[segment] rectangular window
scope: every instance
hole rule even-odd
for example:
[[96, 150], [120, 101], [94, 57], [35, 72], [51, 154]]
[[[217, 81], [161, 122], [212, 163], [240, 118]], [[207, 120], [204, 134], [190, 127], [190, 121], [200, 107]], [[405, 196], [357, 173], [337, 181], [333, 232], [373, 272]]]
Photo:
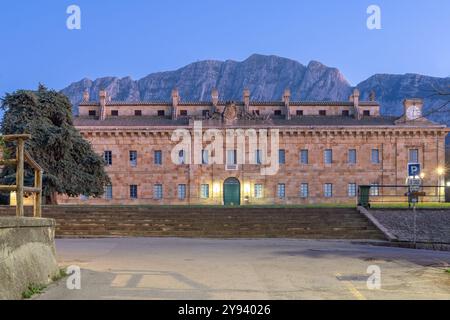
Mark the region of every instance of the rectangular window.
[[285, 197], [285, 184], [278, 184], [277, 189], [277, 197], [281, 199], [284, 199]]
[[111, 116], [119, 116], [119, 111], [117, 110], [112, 110], [111, 112]]
[[111, 166], [112, 164], [112, 151], [104, 151], [104, 161], [105, 161], [107, 166]]
[[342, 116], [347, 117], [351, 114], [350, 113], [349, 110], [343, 110], [342, 112]]
[[178, 199], [181, 200], [185, 200], [186, 198], [186, 185], [184, 184], [179, 184], [178, 187]]
[[254, 187], [254, 197], [258, 199], [264, 198], [263, 197], [263, 185], [261, 184], [255, 184]]
[[187, 116], [188, 114], [187, 110], [180, 110], [180, 116]]
[[326, 110], [319, 110], [319, 115], [322, 116], [326, 116], [327, 112], [326, 114]]
[[136, 185], [130, 185], [130, 198], [133, 199], [137, 199], [138, 197], [138, 186]]
[[95, 118], [96, 114], [96, 111], [94, 110], [89, 110], [89, 116], [94, 116]]
[[154, 163], [157, 165], [162, 165], [162, 151], [158, 150], [156, 151], [154, 151]]
[[161, 200], [163, 197], [163, 188], [162, 184], [156, 184], [155, 183], [153, 193], [155, 201], [156, 200]]
[[303, 110], [297, 110], [296, 113], [297, 116], [303, 116]]
[[274, 113], [275, 116], [281, 116], [282, 115], [282, 111], [280, 110], [275, 110]]
[[419, 163], [419, 150], [417, 149], [410, 149], [409, 152], [409, 162], [412, 163]]
[[186, 159], [185, 152], [184, 150], [180, 150], [179, 153], [179, 155], [178, 160], [180, 165], [184, 165], [186, 163]]
[[325, 184], [324, 185], [324, 197], [329, 198], [333, 197], [333, 185], [329, 183]]
[[202, 116], [204, 117], [208, 117], [209, 115], [209, 110], [202, 110]]
[[130, 166], [132, 167], [136, 167], [137, 165], [137, 151], [130, 151], [129, 154]]
[[209, 151], [207, 150], [202, 150], [202, 163], [203, 165], [207, 165], [209, 162]]
[[326, 149], [324, 152], [324, 163], [327, 164], [332, 164], [333, 160], [332, 149]]
[[279, 151], [279, 155], [278, 160], [279, 158], [279, 164], [285, 164], [286, 161], [285, 156], [285, 151], [284, 149], [280, 149]]
[[208, 199], [210, 195], [209, 194], [209, 184], [202, 184], [201, 186], [200, 195], [202, 199]]
[[302, 183], [300, 186], [300, 197], [303, 198], [308, 198], [309, 194], [309, 185], [306, 183]]
[[373, 196], [379, 196], [380, 194], [380, 188], [378, 184], [379, 183], [372, 183], [371, 186], [370, 191], [370, 195]]
[[379, 150], [377, 149], [372, 149], [371, 156], [371, 160], [372, 164], [378, 164], [380, 163], [380, 159]]
[[165, 115], [165, 110], [158, 110], [157, 116], [158, 115], [160, 117], [164, 117]]
[[104, 188], [104, 198], [107, 200], [112, 200], [113, 196], [113, 194], [112, 185], [106, 185]]
[[309, 163], [309, 154], [308, 150], [305, 149], [300, 151], [300, 162], [301, 164], [305, 164], [305, 165]]
[[356, 149], [350, 149], [348, 152], [348, 163], [351, 164], [356, 164], [357, 160], [357, 156]]
[[235, 150], [227, 150], [227, 164], [230, 165], [236, 165], [237, 163], [237, 151]]
[[256, 164], [259, 165], [261, 165], [263, 163], [262, 154], [262, 150], [258, 150], [260, 149], [256, 150], [256, 155], [255, 153], [256, 158], [255, 161], [256, 159]]
[[142, 116], [142, 110], [135, 110], [134, 112], [135, 116]]
[[357, 193], [357, 184], [355, 183], [352, 183], [348, 184], [348, 196], [351, 197], [356, 197]]
[[254, 110], [253, 112], [257, 115], [259, 116], [260, 114], [260, 110]]
[[363, 112], [363, 116], [370, 116], [371, 115], [370, 110], [364, 110]]

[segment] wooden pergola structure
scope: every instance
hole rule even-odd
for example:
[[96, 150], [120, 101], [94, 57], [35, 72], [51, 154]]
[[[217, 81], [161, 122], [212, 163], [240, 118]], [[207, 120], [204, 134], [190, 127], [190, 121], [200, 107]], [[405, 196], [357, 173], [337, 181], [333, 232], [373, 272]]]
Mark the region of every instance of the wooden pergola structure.
[[[34, 193], [33, 212], [33, 216], [39, 219], [42, 215], [41, 205], [42, 207], [42, 184], [43, 170], [24, 148], [26, 140], [31, 139], [31, 135], [25, 134], [18, 134], [14, 135], [5, 135], [0, 137], [6, 142], [16, 142], [16, 159], [4, 159], [0, 160], [0, 165], [16, 165], [16, 185], [0, 185], [0, 191], [16, 191], [16, 217], [24, 217], [24, 193]], [[33, 168], [35, 176], [34, 183], [34, 187], [24, 187], [24, 164], [25, 162]]]

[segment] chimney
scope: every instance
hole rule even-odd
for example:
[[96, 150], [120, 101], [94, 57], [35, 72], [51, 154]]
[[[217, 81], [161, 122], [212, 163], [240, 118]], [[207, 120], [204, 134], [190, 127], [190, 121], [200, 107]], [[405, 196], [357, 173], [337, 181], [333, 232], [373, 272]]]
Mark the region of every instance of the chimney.
[[374, 102], [376, 99], [376, 94], [374, 90], [371, 90], [370, 94], [369, 95], [369, 101]]
[[101, 90], [99, 93], [100, 111], [100, 120], [105, 120], [106, 118], [106, 107], [107, 93], [105, 90]]
[[283, 101], [285, 105], [286, 111], [286, 119], [290, 120], [291, 119], [290, 108], [290, 102], [291, 94], [290, 89], [285, 89], [284, 92], [283, 97]]
[[87, 88], [83, 93], [83, 102], [89, 102], [90, 98], [89, 90]]
[[219, 101], [219, 93], [217, 89], [215, 87], [212, 91], [211, 95], [212, 101], [212, 102], [214, 109], [216, 109]]
[[356, 87], [353, 92], [353, 94], [350, 101], [352, 101], [354, 105], [355, 114], [358, 120], [362, 118], [362, 115], [359, 109], [359, 103], [360, 93], [358, 89]]
[[353, 101], [355, 106], [358, 107], [359, 105], [360, 92], [359, 91], [356, 87], [353, 92]]
[[243, 92], [243, 97], [245, 112], [249, 112], [250, 100], [250, 90], [246, 88]]
[[176, 88], [172, 90], [171, 99], [172, 97], [172, 119], [177, 119], [178, 115], [178, 106], [180, 98], [179, 97], [179, 92]]

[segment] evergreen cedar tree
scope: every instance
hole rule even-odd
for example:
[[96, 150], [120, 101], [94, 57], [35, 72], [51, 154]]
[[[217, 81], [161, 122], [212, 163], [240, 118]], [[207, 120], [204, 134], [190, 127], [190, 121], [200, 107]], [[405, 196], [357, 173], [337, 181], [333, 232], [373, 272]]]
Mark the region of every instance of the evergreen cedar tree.
[[[4, 117], [0, 127], [2, 135], [27, 133], [32, 135], [32, 139], [26, 142], [26, 149], [44, 170], [43, 181], [43, 195], [47, 204], [56, 204], [56, 194], [64, 194], [75, 197], [82, 195], [93, 197], [99, 197], [103, 195], [105, 185], [109, 184], [110, 180], [104, 169], [105, 163], [103, 159], [95, 153], [89, 142], [85, 140], [73, 125], [73, 117], [71, 109], [71, 104], [66, 96], [53, 90], [49, 90], [40, 84], [38, 90], [34, 91], [19, 90], [11, 94], [6, 94], [2, 101], [2, 108], [4, 112]], [[15, 184], [15, 167], [4, 167], [0, 175], [1, 184]], [[27, 170], [25, 175], [26, 185], [32, 185], [34, 180], [33, 171], [25, 166]], [[14, 153], [12, 145], [7, 145], [8, 149]]]

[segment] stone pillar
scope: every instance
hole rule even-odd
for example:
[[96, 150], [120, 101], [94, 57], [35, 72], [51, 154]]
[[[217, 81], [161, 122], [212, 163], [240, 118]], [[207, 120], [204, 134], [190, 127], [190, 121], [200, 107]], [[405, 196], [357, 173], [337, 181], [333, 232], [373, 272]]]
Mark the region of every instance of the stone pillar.
[[172, 119], [175, 120], [177, 119], [178, 115], [178, 105], [180, 100], [179, 96], [179, 92], [176, 88], [172, 90], [171, 99], [172, 97]]
[[100, 120], [105, 120], [106, 118], [106, 109], [107, 93], [105, 90], [101, 90], [99, 93], [100, 111]]
[[283, 96], [283, 101], [285, 105], [286, 119], [289, 120], [291, 119], [290, 104], [291, 93], [289, 89], [285, 89]]

